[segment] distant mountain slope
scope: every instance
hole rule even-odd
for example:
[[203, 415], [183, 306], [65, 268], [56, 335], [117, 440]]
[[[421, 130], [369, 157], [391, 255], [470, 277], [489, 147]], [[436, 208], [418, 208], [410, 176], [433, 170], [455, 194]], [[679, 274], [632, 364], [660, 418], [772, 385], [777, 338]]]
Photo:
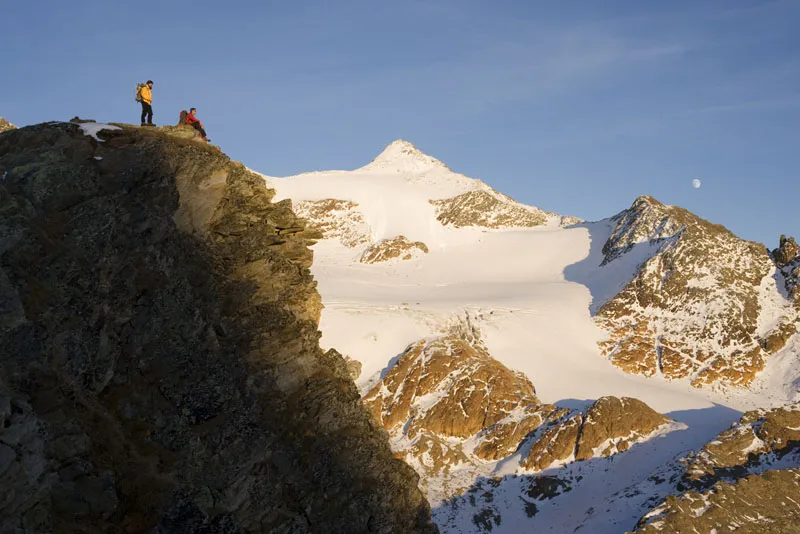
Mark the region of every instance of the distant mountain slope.
[[291, 198], [298, 213], [323, 232], [327, 238], [336, 239], [346, 246], [361, 250], [382, 240], [404, 236], [408, 239], [421, 242], [430, 247], [436, 246], [448, 229], [473, 228], [480, 230], [510, 229], [575, 223], [577, 218], [566, 218], [534, 207], [521, 204], [491, 188], [483, 182], [454, 172], [438, 160], [420, 151], [407, 141], [397, 140], [390, 144], [370, 163], [353, 171], [314, 172], [286, 178], [267, 178], [268, 182], [276, 187], [283, 198]]
[[584, 532], [614, 534], [633, 528], [640, 517], [669, 495], [681, 492], [668, 479], [683, 480], [680, 459], [701, 448], [747, 410], [787, 404], [798, 396], [800, 340], [795, 335], [800, 288], [800, 247], [787, 238], [772, 253], [680, 208], [642, 196], [617, 216], [595, 222], [583, 222], [519, 204], [480, 181], [461, 175], [406, 142], [397, 141], [369, 164], [354, 171], [317, 172], [266, 180], [325, 236], [315, 246], [314, 274], [325, 306], [320, 324], [323, 346], [338, 349], [354, 364], [350, 366], [366, 405], [389, 434], [393, 451], [417, 470], [441, 531], [451, 533]]
[[649, 197], [639, 197], [630, 208], [615, 217], [616, 226], [603, 247], [605, 268], [613, 268], [614, 262], [634, 248], [642, 245], [657, 246], [623, 290], [604, 304], [597, 313], [597, 322], [611, 335], [602, 345], [603, 352], [614, 364], [627, 371], [648, 376], [659, 375], [669, 379], [689, 378], [695, 386], [714, 384], [749, 385], [764, 367], [767, 357], [781, 349], [790, 335], [795, 333], [796, 311], [782, 295], [776, 284], [776, 268], [764, 245], [741, 240], [721, 226], [712, 224], [678, 207], [664, 205]]

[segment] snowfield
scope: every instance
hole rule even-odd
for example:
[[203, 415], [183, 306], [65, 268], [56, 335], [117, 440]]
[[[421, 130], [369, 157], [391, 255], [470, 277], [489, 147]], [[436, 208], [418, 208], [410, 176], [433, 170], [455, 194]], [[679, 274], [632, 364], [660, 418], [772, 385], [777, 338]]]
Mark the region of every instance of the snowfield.
[[[772, 359], [754, 386], [747, 390], [695, 389], [686, 382], [628, 375], [603, 358], [597, 345], [606, 334], [594, 324], [592, 314], [630, 280], [638, 267], [658, 250], [644, 242], [603, 268], [601, 248], [614, 228], [609, 220], [563, 227], [560, 217], [531, 207], [547, 219], [542, 226], [526, 228], [495, 228], [443, 226], [430, 200], [450, 198], [473, 190], [491, 190], [482, 182], [460, 175], [405, 142], [395, 142], [371, 164], [354, 171], [315, 172], [286, 178], [264, 177], [277, 192], [276, 201], [289, 197], [294, 202], [334, 199], [354, 202], [363, 220], [364, 243], [400, 236], [427, 244], [429, 252], [409, 261], [369, 264], [357, 262], [367, 245], [351, 247], [334, 238], [321, 240], [314, 248], [315, 259], [312, 269], [325, 307], [321, 316], [322, 345], [363, 363], [357, 386], [365, 392], [411, 342], [442, 332], [452, 321], [468, 320], [479, 329], [491, 355], [512, 370], [521, 371], [533, 382], [540, 400], [570, 409], [581, 408], [603, 395], [635, 397], [680, 423], [617, 456], [575, 463], [561, 469], [559, 476], [579, 477], [569, 493], [539, 505], [535, 517], [519, 513], [518, 498], [524, 478], [505, 479], [493, 492], [494, 508], [505, 511], [501, 522], [492, 532], [519, 532], [522, 528], [545, 532], [571, 532], [582, 525], [581, 533], [623, 532], [633, 527], [648, 499], [658, 497], [658, 484], [622, 500], [619, 492], [647, 481], [648, 477], [685, 451], [701, 446], [751, 408], [781, 405], [795, 398], [800, 371], [797, 342]], [[448, 480], [429, 480], [428, 495], [443, 532], [478, 532], [473, 513], [444, 507], [449, 483], [465, 487], [479, 480], [518, 472], [517, 463], [507, 459], [448, 475]], [[762, 322], [766, 328], [774, 322], [774, 311], [787, 304], [769, 292], [765, 281]]]

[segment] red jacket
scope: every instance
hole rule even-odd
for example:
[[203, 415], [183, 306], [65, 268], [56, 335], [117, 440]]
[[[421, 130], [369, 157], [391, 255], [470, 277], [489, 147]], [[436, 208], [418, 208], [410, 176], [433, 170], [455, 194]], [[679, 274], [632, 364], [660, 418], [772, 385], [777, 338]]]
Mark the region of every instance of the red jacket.
[[190, 125], [194, 123], [199, 123], [202, 127], [202, 124], [200, 120], [195, 117], [193, 113], [188, 113], [186, 116], [186, 123]]

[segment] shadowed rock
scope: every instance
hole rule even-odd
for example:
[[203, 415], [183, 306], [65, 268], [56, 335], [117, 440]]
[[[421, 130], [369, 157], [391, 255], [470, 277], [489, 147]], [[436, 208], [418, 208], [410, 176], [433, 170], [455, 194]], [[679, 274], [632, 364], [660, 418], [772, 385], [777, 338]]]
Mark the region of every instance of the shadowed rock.
[[153, 129], [126, 128], [99, 132], [100, 142], [82, 133], [77, 124], [57, 123], [12, 130], [0, 137], [0, 268], [0, 532], [384, 532], [436, 532], [412, 469], [392, 456], [385, 433], [366, 412], [339, 353], [320, 350], [317, 324], [322, 304], [308, 269], [313, 257], [308, 247], [319, 235], [293, 214], [290, 201], [274, 203], [262, 179], [212, 148]]

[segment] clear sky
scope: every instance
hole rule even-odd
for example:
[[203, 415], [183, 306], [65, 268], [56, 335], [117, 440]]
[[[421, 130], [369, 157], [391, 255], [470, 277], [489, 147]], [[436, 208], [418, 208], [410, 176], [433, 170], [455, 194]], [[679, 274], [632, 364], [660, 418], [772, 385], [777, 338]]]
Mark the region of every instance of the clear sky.
[[[639, 194], [649, 194], [666, 203], [680, 205], [747, 238], [775, 246], [780, 232], [800, 237], [797, 209], [800, 183], [800, 0], [625, 1], [437, 0], [222, 1], [0, 0], [0, 114], [18, 126], [79, 116], [100, 121], [139, 122], [139, 106], [133, 101], [136, 82], [154, 79], [154, 122], [173, 125], [181, 109], [196, 105], [212, 140], [232, 157], [265, 174], [283, 176], [311, 170], [352, 169], [367, 163], [389, 142], [402, 137], [461, 173], [478, 178], [521, 202], [594, 221], [625, 209]], [[690, 184], [695, 177], [703, 182], [698, 190]]]

